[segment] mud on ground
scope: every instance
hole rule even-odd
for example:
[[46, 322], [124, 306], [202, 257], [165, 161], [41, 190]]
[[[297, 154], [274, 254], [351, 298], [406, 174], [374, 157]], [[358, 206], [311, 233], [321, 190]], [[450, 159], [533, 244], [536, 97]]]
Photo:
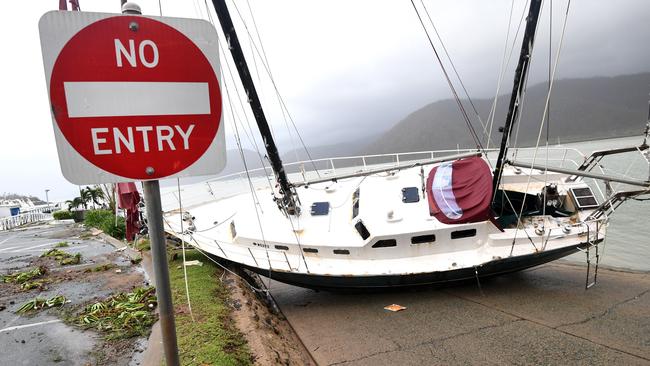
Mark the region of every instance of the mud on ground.
[[[227, 272], [222, 280], [229, 290], [232, 310], [232, 317], [236, 325], [245, 336], [250, 348], [254, 355], [256, 365], [316, 365], [310, 355], [285, 318], [277, 309], [270, 298], [266, 298], [263, 294], [259, 295], [241, 278]], [[256, 274], [247, 273], [243, 276], [257, 288], [264, 288], [260, 278]]]

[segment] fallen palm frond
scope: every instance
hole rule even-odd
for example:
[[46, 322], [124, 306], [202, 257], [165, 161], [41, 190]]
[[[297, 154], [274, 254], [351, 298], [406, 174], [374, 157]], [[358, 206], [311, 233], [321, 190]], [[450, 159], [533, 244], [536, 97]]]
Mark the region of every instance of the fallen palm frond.
[[41, 281], [32, 281], [30, 282], [26, 282], [21, 285], [21, 290], [26, 291], [27, 291], [38, 288], [39, 289], [45, 289], [45, 282]]
[[60, 265], [75, 265], [80, 263], [81, 259], [81, 255], [80, 253], [76, 253], [75, 255], [65, 258], [61, 259], [59, 262]]
[[42, 254], [41, 257], [46, 257], [53, 258], [58, 261], [60, 265], [70, 265], [79, 264], [81, 260], [81, 254], [77, 253], [73, 255], [64, 251], [54, 248]]
[[102, 332], [108, 333], [106, 339], [115, 339], [128, 338], [136, 336], [146, 335], [151, 327], [157, 319], [157, 315], [154, 312], [157, 302], [154, 287], [142, 287], [134, 289], [131, 293], [121, 293], [112, 296], [104, 300], [87, 306], [77, 319], [77, 324], [84, 327], [94, 328]]
[[31, 280], [42, 276], [47, 273], [47, 268], [43, 266], [40, 266], [33, 269], [8, 275], [4, 275], [2, 278], [4, 283], [14, 283], [21, 284]]
[[83, 273], [100, 272], [106, 271], [108, 270], [116, 267], [116, 265], [112, 263], [109, 263], [100, 265], [90, 268], [86, 268]]
[[64, 305], [68, 300], [62, 295], [57, 295], [48, 299], [42, 298], [37, 297], [27, 302], [20, 307], [16, 312], [22, 314], [34, 311], [38, 311], [46, 308], [59, 307]]

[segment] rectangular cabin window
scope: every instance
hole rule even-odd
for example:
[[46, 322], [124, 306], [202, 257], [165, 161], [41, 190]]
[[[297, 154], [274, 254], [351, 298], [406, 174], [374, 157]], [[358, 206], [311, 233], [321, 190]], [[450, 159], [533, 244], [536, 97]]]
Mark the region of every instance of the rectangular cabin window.
[[285, 251], [289, 249], [287, 246], [281, 245], [275, 245], [275, 249], [279, 250], [283, 250]]
[[364, 240], [365, 240], [370, 237], [370, 233], [369, 232], [362, 221], [360, 219], [355, 225], [355, 227], [357, 231], [362, 238]]
[[381, 239], [383, 240], [378, 240], [374, 245], [373, 243], [372, 248], [379, 248], [394, 247], [397, 245], [395, 239]]
[[437, 237], [433, 234], [427, 234], [429, 235], [425, 235], [415, 236], [411, 238], [411, 243], [414, 244], [419, 244], [435, 242], [436, 238]]
[[303, 251], [306, 253], [318, 253], [318, 249], [312, 248], [303, 248]]
[[465, 230], [453, 231], [451, 234], [451, 239], [458, 239], [463, 238], [472, 237], [476, 236], [476, 229], [469, 229]]
[[360, 192], [360, 188], [357, 188], [353, 194], [352, 199], [352, 219], [356, 218], [358, 216], [359, 212], [359, 204], [360, 206], [359, 200]]
[[333, 252], [335, 254], [344, 255], [348, 255], [350, 254], [349, 250], [343, 249], [334, 249]]

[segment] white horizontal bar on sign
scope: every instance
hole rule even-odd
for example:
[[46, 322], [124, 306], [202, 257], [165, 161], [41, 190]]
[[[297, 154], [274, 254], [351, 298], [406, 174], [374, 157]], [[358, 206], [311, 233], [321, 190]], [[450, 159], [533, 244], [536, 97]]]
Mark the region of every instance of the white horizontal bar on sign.
[[157, 115], [185, 115], [210, 114], [209, 88], [207, 83], [193, 82], [64, 82], [64, 86], [69, 118], [85, 117], [140, 116]]

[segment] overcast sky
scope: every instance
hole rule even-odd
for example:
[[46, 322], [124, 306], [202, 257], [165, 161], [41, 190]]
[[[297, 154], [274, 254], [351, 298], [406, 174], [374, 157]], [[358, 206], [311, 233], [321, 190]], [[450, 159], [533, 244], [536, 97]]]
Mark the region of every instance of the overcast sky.
[[[272, 1], [249, 0], [276, 83], [306, 143], [315, 146], [362, 138], [369, 133], [395, 123], [414, 110], [432, 101], [452, 97], [409, 0], [313, 0]], [[38, 31], [38, 20], [44, 12], [57, 9], [58, 0], [21, 2], [10, 11], [0, 12], [0, 28], [3, 44], [0, 66], [2, 126], [0, 150], [2, 173], [0, 192], [31, 194], [43, 197], [45, 189], [50, 189], [51, 200], [71, 199], [78, 192], [77, 187], [66, 182], [60, 172], [47, 98]], [[650, 71], [650, 0], [572, 0], [563, 49], [556, 78], [611, 76]], [[473, 0], [437, 1], [426, 0], [425, 4], [472, 98], [492, 97], [495, 92], [507, 34], [512, 0]], [[546, 0], [536, 44], [531, 83], [545, 80], [548, 68], [549, 30], [549, 0]], [[290, 150], [283, 120], [267, 79], [262, 75], [258, 81], [264, 104], [283, 151]], [[168, 16], [208, 19], [203, 0], [181, 1], [162, 0], [162, 14]], [[552, 21], [553, 51], [557, 47], [567, 1], [556, 0], [552, 2], [554, 16]], [[80, 0], [82, 11], [119, 12], [119, 0]], [[228, 2], [254, 74], [259, 61], [252, 61], [251, 49], [237, 12]], [[509, 93], [520, 42], [516, 42], [513, 59], [503, 82], [502, 93]], [[524, 10], [525, 0], [514, 0], [510, 39]], [[158, 0], [142, 0], [138, 2], [146, 15], [159, 15]], [[235, 1], [251, 31], [253, 27], [246, 0]], [[231, 125], [227, 124], [227, 148], [234, 148]]]

